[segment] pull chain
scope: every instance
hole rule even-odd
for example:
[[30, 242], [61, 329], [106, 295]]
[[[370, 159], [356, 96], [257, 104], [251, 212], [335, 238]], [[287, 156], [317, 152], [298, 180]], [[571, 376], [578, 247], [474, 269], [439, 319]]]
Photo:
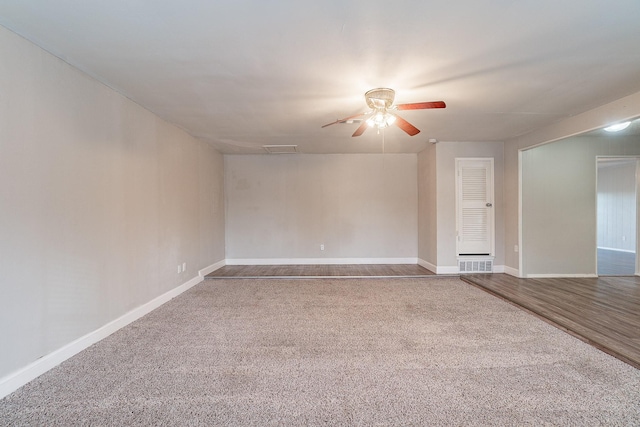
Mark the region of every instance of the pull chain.
[[382, 134], [382, 153], [385, 154], [385, 130], [383, 127]]

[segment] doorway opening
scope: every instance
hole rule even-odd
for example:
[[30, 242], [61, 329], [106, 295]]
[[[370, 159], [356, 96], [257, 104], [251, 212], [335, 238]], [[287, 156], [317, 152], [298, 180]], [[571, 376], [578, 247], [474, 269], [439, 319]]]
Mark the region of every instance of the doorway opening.
[[598, 157], [597, 162], [597, 275], [602, 276], [628, 276], [635, 275], [637, 271], [637, 213], [638, 187], [637, 182], [638, 158], [632, 157]]

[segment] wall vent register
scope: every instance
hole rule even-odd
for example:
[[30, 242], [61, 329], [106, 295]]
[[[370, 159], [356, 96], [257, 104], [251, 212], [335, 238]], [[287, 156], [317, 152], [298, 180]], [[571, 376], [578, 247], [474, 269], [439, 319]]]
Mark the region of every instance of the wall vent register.
[[493, 273], [493, 260], [477, 260], [459, 260], [459, 274], [478, 273]]

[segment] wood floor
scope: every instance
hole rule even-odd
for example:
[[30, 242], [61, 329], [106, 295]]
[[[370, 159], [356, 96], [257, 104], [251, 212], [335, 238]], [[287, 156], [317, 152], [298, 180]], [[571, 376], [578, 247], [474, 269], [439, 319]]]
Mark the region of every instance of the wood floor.
[[618, 277], [543, 279], [520, 279], [504, 274], [461, 275], [462, 279], [529, 311], [586, 342], [640, 369], [640, 276]]
[[206, 278], [246, 278], [269, 277], [305, 278], [314, 277], [419, 277], [436, 276], [433, 272], [417, 264], [380, 264], [352, 265], [346, 264], [344, 265], [236, 265], [225, 266], [207, 275]]
[[[633, 366], [640, 369], [640, 276], [617, 277], [544, 279], [520, 279], [504, 274], [471, 274], [460, 276], [463, 280], [528, 311], [559, 328]], [[266, 278], [355, 277], [412, 277], [435, 278], [441, 277], [418, 265], [280, 265], [254, 266], [225, 266], [207, 275], [206, 279], [235, 278]]]

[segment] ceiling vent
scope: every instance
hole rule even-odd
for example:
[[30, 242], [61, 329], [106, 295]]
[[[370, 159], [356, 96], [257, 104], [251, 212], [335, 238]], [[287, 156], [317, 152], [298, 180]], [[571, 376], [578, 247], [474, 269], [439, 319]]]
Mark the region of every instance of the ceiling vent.
[[263, 145], [263, 147], [268, 153], [273, 154], [293, 154], [297, 153], [297, 145]]

